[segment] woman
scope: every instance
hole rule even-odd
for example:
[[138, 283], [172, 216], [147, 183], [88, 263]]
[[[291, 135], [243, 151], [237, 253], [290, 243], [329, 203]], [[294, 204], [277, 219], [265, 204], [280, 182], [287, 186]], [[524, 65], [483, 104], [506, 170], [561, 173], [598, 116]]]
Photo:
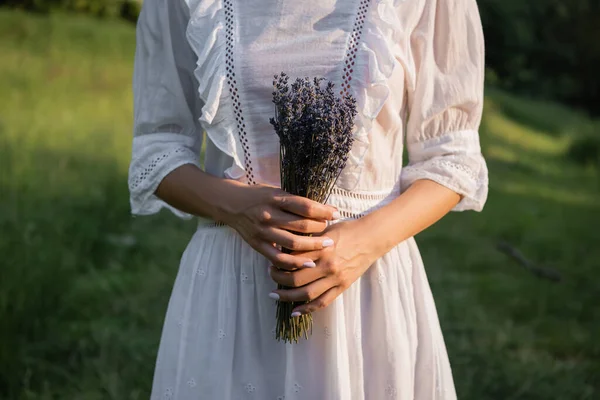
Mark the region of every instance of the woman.
[[[129, 185], [133, 214], [151, 214], [166, 206], [181, 218], [198, 217], [199, 226], [184, 253], [169, 304], [155, 370], [152, 399], [211, 400], [268, 399], [352, 400], [367, 399], [456, 399], [449, 363], [427, 278], [413, 237], [451, 210], [481, 210], [487, 195], [487, 169], [480, 152], [478, 133], [483, 101], [483, 36], [475, 0], [146, 0], [138, 24], [134, 82], [135, 102], [135, 127]], [[268, 121], [274, 112], [271, 95], [273, 75], [282, 72], [294, 77], [325, 77], [357, 98], [356, 140], [350, 158], [326, 206], [279, 191], [279, 141]], [[276, 301], [310, 301], [294, 310], [297, 314], [314, 313], [313, 334], [296, 345], [274, 340]], [[201, 171], [198, 158], [205, 131], [205, 168]], [[408, 166], [402, 167], [403, 147], [407, 146]], [[275, 244], [295, 251], [287, 256]], [[290, 286], [291, 290], [276, 290], [278, 283]]]

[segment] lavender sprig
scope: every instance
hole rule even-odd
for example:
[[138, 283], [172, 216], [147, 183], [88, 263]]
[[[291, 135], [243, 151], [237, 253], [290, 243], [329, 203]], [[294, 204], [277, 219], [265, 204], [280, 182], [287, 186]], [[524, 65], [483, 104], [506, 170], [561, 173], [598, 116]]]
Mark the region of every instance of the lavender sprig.
[[[295, 195], [303, 196], [318, 202], [325, 203], [335, 182], [346, 165], [353, 140], [354, 119], [357, 112], [355, 99], [349, 94], [339, 97], [334, 94], [334, 83], [328, 82], [323, 86], [324, 78], [298, 78], [289, 85], [289, 78], [284, 72], [274, 77], [273, 103], [275, 104], [275, 117], [269, 120], [280, 140], [281, 185], [283, 190]], [[277, 309], [277, 324], [276, 335], [277, 339], [296, 343], [301, 336], [307, 337], [312, 327], [312, 315], [305, 315], [295, 318], [289, 316], [298, 303], [279, 302]], [[286, 289], [280, 285], [279, 289]]]

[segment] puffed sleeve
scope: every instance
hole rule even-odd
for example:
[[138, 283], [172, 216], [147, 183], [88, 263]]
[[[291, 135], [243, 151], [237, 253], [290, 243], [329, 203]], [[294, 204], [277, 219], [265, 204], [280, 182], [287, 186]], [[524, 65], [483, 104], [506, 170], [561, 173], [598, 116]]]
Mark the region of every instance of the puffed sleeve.
[[199, 157], [203, 135], [198, 119], [202, 106], [198, 93], [198, 84], [193, 73], [196, 63], [196, 57], [186, 38], [186, 29], [189, 18], [189, 8], [183, 0], [145, 0], [138, 21], [136, 35], [136, 48], [133, 81], [134, 103], [134, 126], [132, 152], [128, 181], [130, 196], [131, 210], [134, 215], [144, 215], [153, 214], [165, 207], [184, 219], [191, 216], [170, 206], [158, 198], [154, 193], [164, 177], [176, 168], [185, 164], [192, 164], [200, 166]]
[[453, 211], [473, 210], [481, 211], [486, 200], [488, 189], [488, 173], [485, 161], [481, 153], [478, 131], [482, 115], [484, 74], [484, 41], [479, 12], [475, 0], [424, 0], [422, 13], [411, 34], [410, 43], [411, 65], [407, 68], [408, 114], [406, 141], [409, 158], [408, 164], [402, 171], [401, 180], [404, 190], [417, 180], [424, 179], [432, 180], [460, 194], [462, 198]]

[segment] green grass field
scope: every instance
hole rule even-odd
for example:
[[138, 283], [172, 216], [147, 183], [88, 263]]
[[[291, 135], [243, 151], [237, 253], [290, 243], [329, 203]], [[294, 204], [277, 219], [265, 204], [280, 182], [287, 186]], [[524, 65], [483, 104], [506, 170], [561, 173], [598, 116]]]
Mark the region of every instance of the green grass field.
[[[137, 219], [130, 217], [126, 179], [131, 139], [132, 99], [130, 88], [135, 27], [126, 23], [60, 15], [44, 17], [0, 10], [0, 399], [116, 399], [147, 399], [162, 322], [179, 257], [196, 225], [165, 214]], [[482, 132], [482, 146], [490, 168], [490, 195], [484, 212], [453, 214], [418, 237], [442, 322], [460, 400], [507, 399], [548, 400], [600, 399], [600, 173], [596, 167], [582, 167], [567, 161], [565, 154], [570, 142], [593, 122], [561, 106], [529, 101], [489, 89]], [[562, 275], [560, 283], [536, 276], [496, 248], [503, 241], [520, 250], [528, 259]]]

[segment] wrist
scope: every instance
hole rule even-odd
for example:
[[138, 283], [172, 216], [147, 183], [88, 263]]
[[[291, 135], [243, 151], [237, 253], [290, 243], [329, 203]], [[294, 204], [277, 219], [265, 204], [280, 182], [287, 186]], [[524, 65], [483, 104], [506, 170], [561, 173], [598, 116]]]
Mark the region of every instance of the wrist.
[[364, 239], [364, 243], [377, 258], [383, 256], [396, 246], [401, 241], [396, 237], [397, 229], [390, 229], [389, 218], [383, 218], [377, 210], [376, 212], [366, 215], [359, 219], [355, 220], [355, 231], [361, 235]]
[[243, 197], [240, 192], [244, 189], [249, 187], [248, 185], [231, 179], [223, 178], [214, 178], [215, 180], [211, 186], [210, 197], [206, 199], [211, 209], [210, 216], [213, 220], [230, 225], [235, 218], [239, 209], [239, 202]]

